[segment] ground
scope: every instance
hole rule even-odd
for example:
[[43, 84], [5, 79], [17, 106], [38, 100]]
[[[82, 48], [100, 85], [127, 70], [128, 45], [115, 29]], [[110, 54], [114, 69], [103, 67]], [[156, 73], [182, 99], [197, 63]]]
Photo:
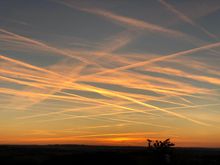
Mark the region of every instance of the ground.
[[[28, 145], [24, 146], [10, 145], [4, 145], [0, 147], [0, 164], [5, 165], [14, 165], [20, 164], [24, 165], [28, 164], [35, 165], [50, 164], [55, 165], [59, 164], [66, 165], [71, 165], [78, 164], [82, 165], [89, 164], [105, 165], [130, 164], [137, 165], [166, 164], [164, 160], [164, 155], [159, 154], [151, 151], [149, 152], [146, 148], [142, 147], [118, 147], [96, 146], [70, 145], [57, 145], [35, 146]], [[170, 155], [171, 160], [170, 164], [181, 165], [220, 165], [220, 149], [194, 148], [174, 148]]]

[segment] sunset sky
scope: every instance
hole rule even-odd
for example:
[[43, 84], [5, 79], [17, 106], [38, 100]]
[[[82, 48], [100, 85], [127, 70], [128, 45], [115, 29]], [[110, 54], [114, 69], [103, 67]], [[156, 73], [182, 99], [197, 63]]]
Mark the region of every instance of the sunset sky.
[[0, 144], [81, 144], [104, 145], [146, 145], [146, 138], [162, 140], [168, 138], [179, 146], [220, 147], [220, 20], [220, 0], [92, 0], [0, 0]]

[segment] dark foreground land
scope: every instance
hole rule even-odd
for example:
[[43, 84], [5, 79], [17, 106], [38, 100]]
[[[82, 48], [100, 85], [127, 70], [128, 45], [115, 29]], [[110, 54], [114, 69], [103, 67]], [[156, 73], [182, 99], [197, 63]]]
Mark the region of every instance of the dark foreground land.
[[[147, 151], [146, 148], [140, 147], [117, 147], [95, 146], [87, 146], [65, 145], [58, 145], [36, 146], [19, 146], [5, 145], [0, 147], [0, 165], [15, 165], [19, 164], [26, 165], [40, 165], [44, 164], [59, 165], [99, 165], [125, 165], [129, 164], [138, 165], [145, 165], [166, 164], [161, 156], [156, 154], [157, 153]], [[171, 154], [171, 159], [170, 164], [179, 165], [220, 165], [220, 149], [213, 149], [191, 148], [174, 148]]]

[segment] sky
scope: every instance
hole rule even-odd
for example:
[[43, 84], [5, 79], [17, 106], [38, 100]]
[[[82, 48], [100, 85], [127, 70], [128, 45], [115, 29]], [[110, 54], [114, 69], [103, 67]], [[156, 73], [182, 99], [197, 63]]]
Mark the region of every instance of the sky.
[[216, 0], [127, 0], [20, 0], [0, 0], [0, 144], [76, 144], [145, 146], [147, 138], [163, 140], [169, 137], [177, 146], [186, 147], [220, 147], [220, 48], [220, 2]]

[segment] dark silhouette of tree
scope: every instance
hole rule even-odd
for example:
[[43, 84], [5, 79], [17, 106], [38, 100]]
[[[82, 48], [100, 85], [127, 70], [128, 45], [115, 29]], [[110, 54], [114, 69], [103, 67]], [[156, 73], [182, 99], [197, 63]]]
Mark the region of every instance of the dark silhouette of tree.
[[151, 147], [152, 140], [148, 139], [147, 140], [148, 144], [148, 148], [152, 148]]
[[165, 164], [167, 165], [171, 164], [171, 150], [172, 148], [175, 144], [171, 142], [169, 138], [163, 141], [155, 140], [155, 141], [148, 139], [147, 140], [147, 148], [150, 152], [151, 154], [152, 152], [156, 165], [157, 163], [161, 164]]
[[148, 149], [152, 149], [156, 150], [165, 151], [171, 149], [171, 147], [175, 146], [175, 144], [171, 142], [169, 138], [163, 141], [157, 141], [159, 140], [154, 141], [149, 139], [147, 139], [147, 147]]

